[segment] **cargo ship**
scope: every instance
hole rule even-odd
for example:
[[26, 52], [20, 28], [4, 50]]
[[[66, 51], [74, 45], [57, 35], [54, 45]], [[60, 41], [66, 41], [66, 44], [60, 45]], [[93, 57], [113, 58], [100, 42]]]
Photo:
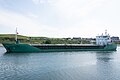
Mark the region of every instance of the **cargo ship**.
[[109, 33], [108, 35], [106, 31], [105, 34], [99, 35], [101, 36], [96, 36], [96, 44], [23, 44], [18, 42], [17, 37], [17, 33], [16, 36], [16, 43], [2, 43], [5, 48], [7, 53], [28, 53], [43, 52], [59, 52], [74, 51], [115, 51], [117, 47], [117, 45], [113, 43], [111, 39]]

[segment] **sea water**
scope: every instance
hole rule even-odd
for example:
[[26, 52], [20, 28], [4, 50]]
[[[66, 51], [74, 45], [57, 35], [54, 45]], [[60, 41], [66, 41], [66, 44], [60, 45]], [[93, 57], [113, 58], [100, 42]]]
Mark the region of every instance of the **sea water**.
[[118, 45], [117, 51], [88, 51], [70, 52], [57, 52], [39, 53], [12, 53], [6, 54], [5, 51], [4, 47], [0, 47], [0, 80], [120, 80], [120, 48]]

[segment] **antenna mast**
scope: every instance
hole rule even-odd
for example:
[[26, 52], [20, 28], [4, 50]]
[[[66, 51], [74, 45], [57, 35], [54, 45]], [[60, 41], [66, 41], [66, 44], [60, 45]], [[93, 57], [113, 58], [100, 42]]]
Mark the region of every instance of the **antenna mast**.
[[105, 30], [105, 35], [107, 35], [107, 30]]

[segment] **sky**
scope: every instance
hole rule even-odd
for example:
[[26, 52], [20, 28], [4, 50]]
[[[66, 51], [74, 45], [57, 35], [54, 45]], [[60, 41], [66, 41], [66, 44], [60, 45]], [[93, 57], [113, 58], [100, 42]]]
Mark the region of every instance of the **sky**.
[[0, 33], [3, 34], [15, 34], [15, 30], [17, 26], [17, 30], [20, 35], [31, 36], [36, 36], [53, 37], [57, 37], [55, 38], [62, 37], [85, 37], [94, 38], [96, 35], [104, 33], [106, 29], [111, 36], [120, 36], [120, 32], [119, 28], [120, 24], [120, 4], [119, 6], [120, 0], [0, 0]]

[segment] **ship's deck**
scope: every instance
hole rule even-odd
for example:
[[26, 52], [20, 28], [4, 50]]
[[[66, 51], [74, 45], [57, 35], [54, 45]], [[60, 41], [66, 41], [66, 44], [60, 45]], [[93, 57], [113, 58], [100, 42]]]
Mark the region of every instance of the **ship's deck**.
[[96, 46], [98, 45], [92, 44], [29, 44], [32, 46]]
[[93, 44], [32, 44], [30, 45], [38, 48], [41, 49], [99, 49], [97, 48], [102, 49], [106, 46], [101, 46]]

